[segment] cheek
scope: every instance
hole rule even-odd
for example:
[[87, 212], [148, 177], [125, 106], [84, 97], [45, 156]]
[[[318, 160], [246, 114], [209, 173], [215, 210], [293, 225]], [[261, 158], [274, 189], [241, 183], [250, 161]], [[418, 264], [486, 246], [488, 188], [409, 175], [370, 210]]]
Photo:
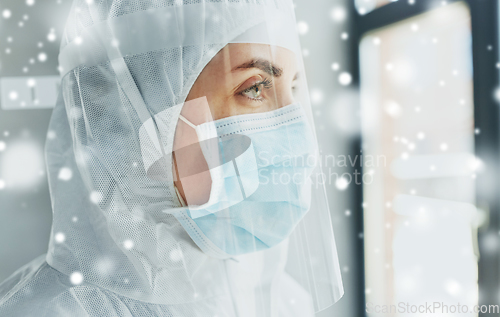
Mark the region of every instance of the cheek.
[[278, 104], [278, 108], [284, 107], [293, 103], [294, 102], [294, 98], [292, 89], [291, 89], [290, 85], [285, 85], [281, 84], [283, 85], [278, 85], [275, 92], [276, 96], [276, 101]]
[[237, 113], [237, 105], [232, 95], [227, 95], [226, 91], [222, 90], [216, 90], [218, 91], [213, 91], [208, 94], [207, 98], [212, 116], [213, 120], [217, 120], [238, 114]]
[[207, 98], [208, 103], [213, 120], [215, 120], [226, 117], [231, 115], [232, 112], [230, 99], [227, 92], [227, 88], [224, 81], [217, 80], [214, 78], [211, 79], [205, 76], [198, 79], [188, 95], [187, 101], [190, 100], [205, 97]]

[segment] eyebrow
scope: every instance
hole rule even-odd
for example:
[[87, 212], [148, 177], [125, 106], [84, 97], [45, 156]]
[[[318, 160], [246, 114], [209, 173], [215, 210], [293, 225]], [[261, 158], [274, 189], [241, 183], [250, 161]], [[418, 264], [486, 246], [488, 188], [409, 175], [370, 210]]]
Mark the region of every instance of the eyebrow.
[[243, 69], [247, 69], [256, 68], [261, 70], [274, 77], [280, 77], [283, 73], [283, 69], [278, 67], [269, 61], [264, 59], [255, 59], [248, 62], [246, 62], [238, 66], [237, 66], [232, 70], [233, 72], [237, 70]]

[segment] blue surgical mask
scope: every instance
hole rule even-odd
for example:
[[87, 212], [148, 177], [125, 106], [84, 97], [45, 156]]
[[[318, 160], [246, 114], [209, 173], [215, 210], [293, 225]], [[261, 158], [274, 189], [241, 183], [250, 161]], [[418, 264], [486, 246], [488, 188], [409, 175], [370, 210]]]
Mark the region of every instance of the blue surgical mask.
[[[311, 201], [311, 184], [310, 177], [316, 165], [317, 151], [315, 138], [301, 105], [294, 104], [270, 112], [229, 117], [214, 122], [218, 137], [220, 166], [217, 173], [211, 173], [213, 184], [218, 184], [212, 190], [210, 201], [205, 205], [187, 207], [175, 214], [177, 218], [194, 241], [205, 253], [218, 258], [227, 258], [270, 248], [287, 239], [298, 224], [309, 210]], [[234, 146], [235, 141], [248, 139], [249, 146]], [[209, 156], [208, 151], [204, 151], [205, 156]], [[199, 135], [200, 140], [207, 137]]]

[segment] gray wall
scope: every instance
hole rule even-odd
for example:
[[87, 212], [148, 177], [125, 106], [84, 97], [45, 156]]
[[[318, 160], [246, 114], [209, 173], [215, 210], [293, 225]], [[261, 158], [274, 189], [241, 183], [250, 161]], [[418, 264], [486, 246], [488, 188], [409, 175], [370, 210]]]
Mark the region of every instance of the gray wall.
[[[39, 158], [43, 161], [43, 149], [52, 109], [3, 110], [0, 106], [0, 141], [6, 145], [6, 149], [0, 153], [0, 179], [7, 183], [5, 188], [0, 190], [0, 280], [4, 279], [21, 266], [41, 254], [46, 253], [51, 224], [51, 208], [46, 175], [43, 171], [37, 171], [34, 184], [26, 188], [11, 187], [5, 177], [9, 174], [4, 163], [9, 159], [6, 154], [20, 144], [28, 144], [37, 155], [24, 156], [21, 148], [14, 156], [18, 162], [15, 167], [22, 172], [30, 170], [30, 165]], [[71, 4], [70, 0], [51, 1], [37, 0], [33, 6], [28, 6], [24, 0], [0, 0], [0, 78], [24, 76], [27, 80], [32, 76], [51, 76], [58, 75], [57, 66], [57, 59], [62, 31]], [[45, 53], [48, 58], [42, 62], [38, 57], [40, 53]], [[57, 36], [52, 42], [47, 36], [52, 32]], [[4, 10], [10, 11], [10, 17], [5, 19]]]

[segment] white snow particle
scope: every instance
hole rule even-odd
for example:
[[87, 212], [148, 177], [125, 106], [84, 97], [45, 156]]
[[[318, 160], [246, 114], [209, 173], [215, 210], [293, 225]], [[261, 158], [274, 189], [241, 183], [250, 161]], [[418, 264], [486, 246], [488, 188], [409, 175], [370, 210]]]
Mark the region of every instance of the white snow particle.
[[450, 280], [446, 282], [445, 287], [446, 290], [449, 294], [454, 296], [459, 294], [461, 290], [461, 286], [457, 281], [453, 280]]
[[33, 6], [35, 4], [35, 0], [26, 0], [26, 4], [29, 6]]
[[171, 260], [174, 262], [178, 262], [182, 260], [183, 256], [183, 255], [182, 251], [178, 249], [175, 249], [171, 251], [169, 255]]
[[60, 169], [58, 176], [59, 179], [65, 181], [69, 181], [72, 177], [72, 170], [68, 168], [65, 167]]
[[349, 183], [346, 178], [342, 177], [341, 177], [336, 180], [336, 184], [335, 184], [338, 190], [344, 190], [348, 187]]
[[0, 141], [0, 152], [4, 151], [6, 148], [6, 143], [4, 141]]
[[45, 62], [47, 60], [47, 56], [46, 54], [42, 52], [42, 54], [41, 52], [38, 56], [38, 60], [41, 62]]
[[124, 248], [128, 250], [132, 249], [134, 246], [134, 242], [131, 240], [125, 240], [123, 243]]
[[349, 34], [345, 32], [344, 31], [341, 35], [341, 39], [343, 40], [347, 40], [349, 38]]
[[9, 19], [11, 17], [12, 13], [9, 9], [5, 9], [4, 11], [3, 9], [2, 15], [5, 19]]
[[52, 42], [56, 40], [57, 36], [56, 38], [56, 34], [51, 32], [51, 34], [50, 32], [47, 36], [48, 41]]
[[65, 235], [63, 235], [65, 234], [60, 232], [55, 234], [54, 238], [57, 243], [63, 243], [66, 239]]
[[4, 189], [6, 187], [5, 180], [4, 182], [1, 178], [0, 181], [0, 190]]
[[102, 194], [98, 192], [95, 191], [90, 194], [90, 198], [91, 202], [94, 202], [92, 203], [97, 204], [101, 202], [102, 198]]
[[311, 92], [311, 100], [313, 104], [317, 104], [322, 102], [323, 100], [323, 94], [321, 90], [317, 89], [313, 89]]
[[337, 22], [341, 22], [345, 20], [347, 15], [347, 14], [346, 10], [342, 7], [338, 6], [340, 7], [335, 7], [331, 12], [331, 16], [333, 20]]
[[[494, 96], [497, 102], [500, 102], [500, 88], [497, 88], [494, 93]], [[460, 103], [462, 103], [462, 100], [464, 99], [460, 100]], [[465, 104], [465, 101], [464, 102]]]
[[70, 280], [73, 285], [80, 285], [83, 281], [83, 275], [79, 272], [73, 272], [70, 276]]
[[338, 63], [333, 63], [331, 66], [332, 70], [336, 71], [339, 70], [339, 66], [340, 67]]
[[339, 76], [338, 78], [339, 82], [341, 85], [345, 86], [349, 85], [352, 81], [352, 77], [350, 73], [346, 72], [342, 72]]
[[36, 80], [32, 78], [28, 79], [26, 83], [28, 87], [32, 87], [36, 86]]
[[309, 28], [308, 24], [307, 23], [303, 21], [299, 21], [297, 24], [297, 30], [300, 35], [304, 35], [308, 32]]
[[397, 102], [393, 101], [387, 101], [384, 107], [385, 112], [391, 117], [394, 118], [396, 118], [400, 116], [402, 112], [402, 108]]
[[18, 93], [15, 91], [11, 91], [9, 94], [9, 98], [14, 101], [18, 99]]

